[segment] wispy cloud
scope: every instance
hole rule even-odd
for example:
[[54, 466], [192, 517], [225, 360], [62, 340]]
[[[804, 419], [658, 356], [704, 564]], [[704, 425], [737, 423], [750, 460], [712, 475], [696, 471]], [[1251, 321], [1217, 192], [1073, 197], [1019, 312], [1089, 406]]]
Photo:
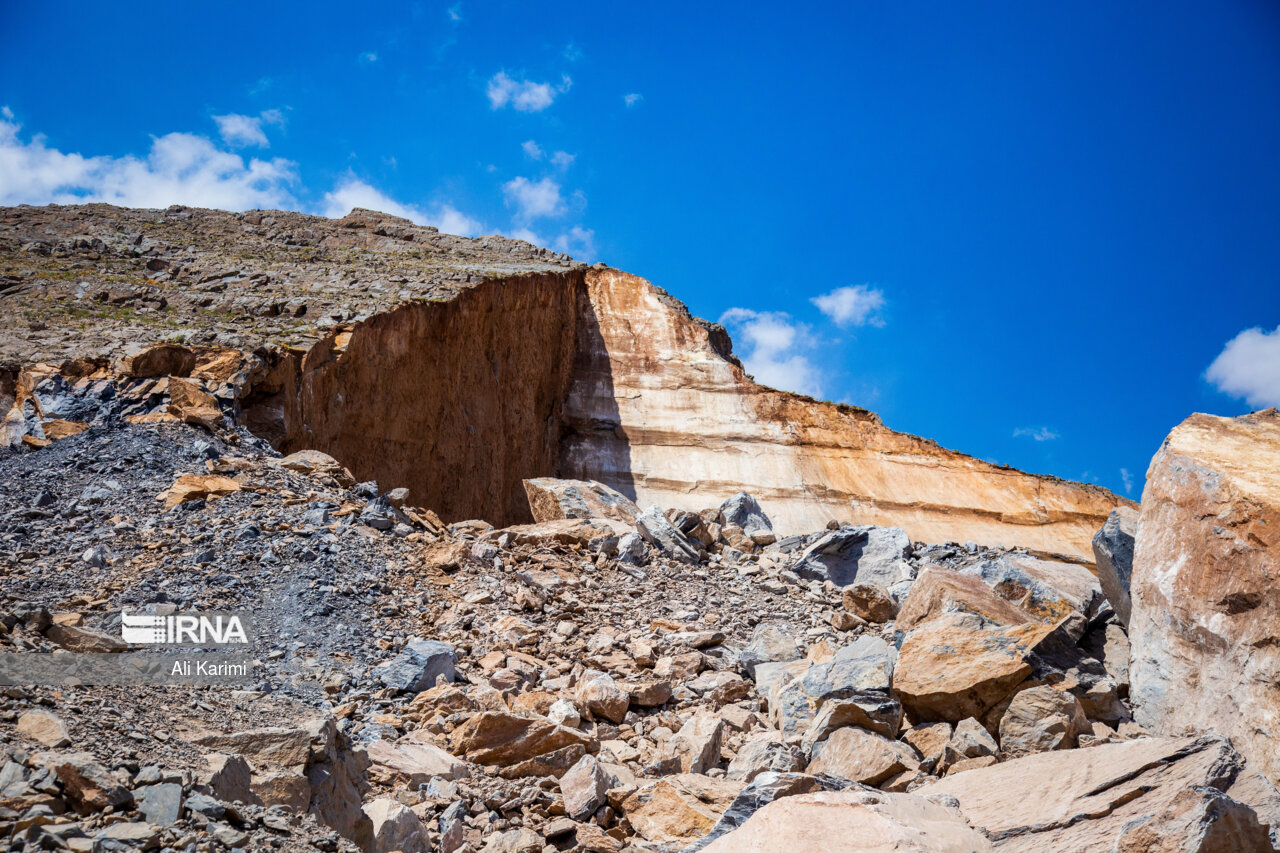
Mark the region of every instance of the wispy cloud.
[[629, 93], [622, 96], [626, 107], [631, 108], [643, 101], [644, 97], [641, 93]]
[[464, 214], [446, 202], [428, 209], [400, 203], [348, 172], [335, 188], [324, 196], [322, 211], [323, 215], [333, 218], [345, 217], [353, 208], [360, 207], [406, 218], [420, 225], [431, 225], [446, 233], [467, 236], [478, 236], [484, 229], [480, 221]]
[[729, 328], [740, 348], [744, 367], [761, 383], [771, 387], [819, 397], [824, 393], [821, 373], [803, 352], [813, 346], [812, 330], [808, 325], [794, 321], [788, 314], [781, 312], [760, 312], [735, 306], [721, 315], [719, 322]]
[[878, 312], [886, 305], [883, 291], [863, 285], [841, 287], [821, 295], [810, 300], [821, 312], [838, 325], [844, 327], [870, 325], [883, 328], [885, 322]]
[[576, 155], [568, 153], [564, 151], [557, 151], [550, 157], [550, 162], [556, 167], [563, 170], [569, 168], [576, 159]]
[[1132, 494], [1134, 483], [1134, 479], [1131, 473], [1127, 468], [1121, 467], [1120, 472], [1121, 477], [1125, 490], [1126, 494]]
[[596, 251], [594, 230], [575, 225], [564, 232], [546, 237], [526, 227], [519, 227], [509, 231], [508, 236], [526, 241], [535, 245], [549, 247], [558, 252], [568, 254], [579, 260], [590, 262], [595, 261]]
[[538, 112], [551, 106], [557, 96], [566, 92], [571, 88], [572, 81], [568, 75], [562, 75], [562, 82], [557, 86], [544, 82], [540, 83], [527, 80], [518, 80], [511, 77], [504, 71], [500, 71], [490, 79], [486, 91], [492, 109], [497, 110], [509, 105], [520, 112]]
[[446, 14], [450, 21], [456, 23], [462, 21], [462, 3], [460, 2], [452, 5], [446, 10]]
[[562, 215], [567, 209], [561, 193], [561, 185], [549, 177], [534, 181], [526, 177], [519, 176], [503, 184], [502, 189], [508, 206], [515, 208], [515, 219], [520, 222], [527, 222], [536, 218], [551, 217]]
[[521, 146], [526, 156], [536, 160], [541, 160], [544, 156], [544, 152], [535, 140], [526, 140]]
[[221, 137], [231, 147], [269, 147], [270, 143], [264, 129], [265, 124], [282, 125], [284, 120], [282, 111], [277, 110], [267, 110], [256, 116], [232, 114], [213, 116]]
[[372, 51], [361, 53], [358, 60], [363, 64], [373, 64], [377, 62], [379, 57], [377, 53]]
[[1025, 427], [1013, 429], [1013, 437], [1028, 437], [1033, 439], [1038, 442], [1042, 442], [1054, 440], [1060, 437], [1059, 433], [1048, 427], [1044, 426], [1036, 427]]
[[1245, 399], [1249, 405], [1257, 408], [1280, 406], [1280, 327], [1269, 332], [1258, 326], [1241, 332], [1228, 343], [1206, 371], [1205, 376], [1220, 391], [1231, 396]]

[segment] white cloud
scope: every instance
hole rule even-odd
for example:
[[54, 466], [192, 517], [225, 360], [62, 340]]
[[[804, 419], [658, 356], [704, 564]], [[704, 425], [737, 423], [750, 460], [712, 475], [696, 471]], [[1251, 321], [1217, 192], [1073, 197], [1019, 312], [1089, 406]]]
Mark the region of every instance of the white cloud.
[[1133, 489], [1134, 483], [1133, 477], [1130, 471], [1126, 468], [1122, 467], [1120, 470], [1121, 477], [1126, 493], [1127, 494], [1131, 494]]
[[449, 204], [440, 204], [430, 210], [400, 203], [350, 173], [335, 188], [324, 196], [322, 214], [331, 218], [341, 218], [357, 206], [406, 218], [420, 225], [430, 225], [438, 228], [441, 232], [466, 236], [475, 236], [483, 232], [483, 225], [477, 220], [459, 211]]
[[1060, 437], [1059, 433], [1048, 427], [1044, 426], [1030, 427], [1016, 428], [1013, 432], [1013, 437], [1029, 437], [1038, 442], [1042, 442], [1054, 440]]
[[226, 143], [234, 147], [242, 147], [255, 146], [264, 148], [269, 147], [269, 141], [262, 127], [263, 122], [262, 118], [235, 114], [229, 114], [213, 117], [222, 138]]
[[823, 393], [821, 372], [800, 351], [810, 348], [813, 344], [810, 326], [796, 322], [787, 314], [780, 312], [759, 312], [737, 307], [727, 310], [718, 321], [728, 327], [742, 348], [745, 369], [764, 385], [818, 397]]
[[534, 245], [548, 247], [558, 252], [565, 253], [585, 262], [594, 262], [596, 249], [594, 239], [594, 231], [580, 226], [574, 226], [566, 231], [550, 238], [545, 238], [527, 227], [516, 228], [507, 233], [510, 237], [526, 241]]
[[453, 22], [460, 22], [462, 19], [462, 3], [460, 2], [449, 7], [446, 11], [448, 18]]
[[1280, 406], [1280, 327], [1270, 332], [1256, 326], [1242, 332], [1226, 344], [1223, 350], [1206, 371], [1205, 377], [1224, 393], [1237, 398], [1244, 398], [1249, 405], [1259, 408]]
[[161, 208], [176, 204], [235, 210], [258, 208], [296, 208], [297, 202], [290, 189], [297, 179], [295, 164], [283, 158], [246, 160], [236, 153], [220, 149], [209, 138], [183, 133], [172, 133], [154, 138], [147, 156], [86, 156], [47, 147], [41, 135], [25, 141], [20, 137], [20, 127], [8, 112], [0, 123], [0, 205], [105, 202], [123, 206]]
[[527, 222], [535, 218], [557, 216], [565, 213], [565, 204], [560, 192], [560, 185], [551, 178], [544, 178], [535, 182], [521, 175], [502, 185], [507, 204], [516, 208], [515, 216], [518, 221]]
[[885, 325], [884, 320], [877, 314], [885, 306], [885, 299], [882, 291], [862, 285], [841, 287], [810, 300], [823, 314], [842, 327], [870, 325], [880, 327]]
[[378, 62], [378, 53], [371, 51], [360, 54], [359, 61], [364, 64], [372, 64]]
[[544, 153], [540, 146], [533, 140], [529, 140], [522, 143], [522, 149], [527, 156], [535, 160], [542, 160]]
[[550, 158], [551, 163], [558, 168], [563, 169], [568, 169], [576, 159], [576, 155], [561, 151], [556, 151]]
[[519, 112], [538, 112], [550, 106], [558, 95], [567, 92], [573, 83], [568, 75], [562, 75], [562, 82], [558, 87], [548, 83], [537, 83], [526, 80], [516, 80], [507, 75], [505, 71], [501, 71], [489, 80], [486, 92], [491, 104], [491, 109], [501, 109], [509, 104]]
[[624, 103], [627, 108], [631, 108], [643, 100], [643, 95], [639, 93], [628, 93], [623, 96]]

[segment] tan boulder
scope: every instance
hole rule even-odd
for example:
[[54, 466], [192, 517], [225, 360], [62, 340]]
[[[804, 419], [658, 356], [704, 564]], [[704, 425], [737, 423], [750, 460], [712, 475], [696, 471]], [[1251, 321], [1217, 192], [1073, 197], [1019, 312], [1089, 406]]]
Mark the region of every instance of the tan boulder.
[[1001, 753], [1006, 757], [1014, 758], [1049, 750], [1075, 748], [1080, 735], [1092, 732], [1092, 727], [1078, 699], [1069, 692], [1058, 690], [1046, 684], [1023, 690], [1014, 695], [1000, 720], [999, 729]]
[[579, 681], [575, 690], [575, 704], [579, 708], [615, 723], [621, 723], [625, 717], [630, 701], [630, 695], [607, 673], [588, 670]]
[[545, 719], [495, 711], [485, 711], [475, 715], [455, 729], [450, 738], [452, 751], [474, 763], [507, 765], [519, 762], [575, 744], [585, 747], [591, 741], [588, 736], [576, 730], [554, 724]]
[[481, 537], [481, 541], [496, 542], [505, 536], [509, 545], [543, 545], [552, 544], [585, 547], [596, 541], [619, 537], [634, 532], [633, 528], [622, 522], [604, 518], [574, 519], [553, 520], [531, 524], [516, 525], [488, 532]]
[[902, 733], [901, 740], [911, 745], [922, 757], [924, 761], [936, 763], [942, 756], [951, 739], [954, 730], [950, 723], [943, 721], [927, 723], [921, 723], [908, 729]]
[[979, 717], [1005, 697], [1030, 674], [1032, 668], [1026, 658], [1035, 645], [1051, 633], [1055, 626], [1041, 623], [1004, 626], [996, 625], [972, 614], [948, 613], [917, 628], [906, 637], [899, 652], [892, 685], [893, 693], [916, 719], [959, 721], [967, 717]]
[[911, 746], [855, 727], [836, 729], [826, 740], [815, 744], [807, 772], [814, 774], [827, 773], [873, 786], [896, 774], [919, 766], [919, 757]]
[[224, 476], [212, 474], [185, 474], [178, 477], [170, 488], [159, 495], [157, 499], [164, 501], [164, 508], [168, 510], [181, 504], [201, 499], [212, 500], [240, 491], [241, 487], [236, 481]]
[[222, 411], [213, 395], [205, 392], [198, 383], [188, 379], [181, 379], [176, 376], [169, 376], [169, 413], [185, 423], [193, 424], [212, 430], [223, 425]]
[[842, 603], [845, 610], [862, 620], [872, 623], [883, 623], [894, 619], [898, 611], [898, 606], [886, 588], [875, 582], [858, 582], [845, 587], [842, 594]]
[[89, 423], [59, 419], [50, 419], [42, 422], [41, 426], [45, 438], [52, 441], [79, 434], [89, 428]]
[[412, 790], [433, 778], [458, 779], [470, 775], [467, 765], [429, 740], [425, 732], [414, 731], [393, 741], [377, 740], [369, 742], [366, 749], [370, 762], [369, 774], [371, 778], [384, 784], [408, 785]]
[[384, 797], [365, 804], [362, 809], [371, 822], [373, 843], [371, 853], [428, 853], [431, 849], [426, 830], [418, 816], [406, 806], [390, 797]]
[[954, 810], [912, 794], [857, 789], [838, 792], [819, 792], [778, 799], [755, 812], [743, 825], [704, 848], [704, 853], [776, 853], [780, 851], [821, 851], [825, 853], [988, 853], [994, 849], [989, 841], [968, 826], [960, 815]]
[[[978, 769], [954, 773], [940, 781], [920, 787], [914, 793], [936, 799], [939, 795], [955, 797], [970, 825], [992, 838], [998, 838], [1001, 852], [1018, 853], [1113, 853], [1119, 840], [1138, 823], [1148, 823], [1166, 814], [1179, 794], [1192, 787], [1219, 788], [1231, 780], [1243, 767], [1243, 760], [1224, 740], [1147, 738], [1080, 749], [1040, 753]], [[1210, 822], [1223, 816], [1209, 814]]]
[[1149, 467], [1136, 543], [1131, 589], [1132, 611], [1129, 628], [1132, 662], [1129, 673], [1135, 720], [1151, 731], [1170, 735], [1214, 731], [1227, 735], [1273, 784], [1280, 780], [1280, 751], [1275, 748], [1280, 717], [1280, 511], [1280, 414], [1273, 409], [1233, 419], [1194, 414], [1171, 432]]
[[633, 525], [640, 512], [638, 506], [624, 495], [597, 481], [535, 478], [522, 481], [535, 523], [562, 519], [607, 518]]
[[1274, 849], [1266, 826], [1260, 823], [1257, 814], [1247, 806], [1212, 788], [1197, 787], [1179, 792], [1166, 808], [1147, 821], [1133, 824], [1123, 830], [1114, 847], [1114, 853], [1273, 853]]
[[1030, 614], [999, 596], [979, 577], [939, 566], [928, 566], [920, 571], [897, 616], [895, 628], [906, 632], [945, 613], [952, 612], [974, 613], [996, 624], [1015, 625], [1038, 621]]
[[665, 744], [665, 753], [679, 758], [681, 773], [704, 773], [718, 764], [725, 727], [723, 720], [712, 712], [703, 710], [693, 714]]
[[640, 838], [659, 844], [687, 844], [706, 834], [716, 823], [744, 786], [741, 782], [712, 778], [698, 774], [676, 774], [651, 782], [631, 793], [619, 805]]
[[18, 719], [16, 730], [18, 734], [35, 741], [45, 747], [54, 748], [70, 745], [71, 741], [66, 726], [60, 718], [51, 712], [37, 709], [24, 712]]

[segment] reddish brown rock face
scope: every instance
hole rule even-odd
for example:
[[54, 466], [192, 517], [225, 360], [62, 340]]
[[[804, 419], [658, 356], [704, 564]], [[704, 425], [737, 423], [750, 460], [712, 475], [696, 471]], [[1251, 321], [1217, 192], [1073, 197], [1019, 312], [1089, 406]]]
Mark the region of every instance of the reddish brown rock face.
[[1131, 687], [1138, 722], [1159, 732], [1177, 734], [1215, 730], [1230, 736], [1238, 748], [1274, 783], [1280, 779], [1280, 621], [1280, 419], [1274, 409], [1235, 419], [1195, 414], [1173, 430], [1151, 464], [1144, 493], [1133, 568], [1130, 637], [1132, 646]]

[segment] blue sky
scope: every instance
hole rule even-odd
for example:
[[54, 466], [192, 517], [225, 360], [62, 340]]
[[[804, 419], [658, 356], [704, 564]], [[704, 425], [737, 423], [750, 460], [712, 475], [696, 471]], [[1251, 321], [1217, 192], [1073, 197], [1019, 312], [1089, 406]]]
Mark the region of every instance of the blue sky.
[[1140, 494], [1145, 467], [1169, 429], [1194, 410], [1233, 415], [1280, 402], [1280, 10], [1271, 0], [1188, 3], [847, 3], [790, 7], [755, 5], [462, 3], [159, 4], [1, 4], [0, 19], [0, 204], [98, 199], [133, 205], [280, 206], [338, 216], [353, 204], [378, 207], [456, 232], [518, 235], [643, 275], [733, 330], [737, 349], [762, 381], [875, 409], [889, 425], [993, 461]]

